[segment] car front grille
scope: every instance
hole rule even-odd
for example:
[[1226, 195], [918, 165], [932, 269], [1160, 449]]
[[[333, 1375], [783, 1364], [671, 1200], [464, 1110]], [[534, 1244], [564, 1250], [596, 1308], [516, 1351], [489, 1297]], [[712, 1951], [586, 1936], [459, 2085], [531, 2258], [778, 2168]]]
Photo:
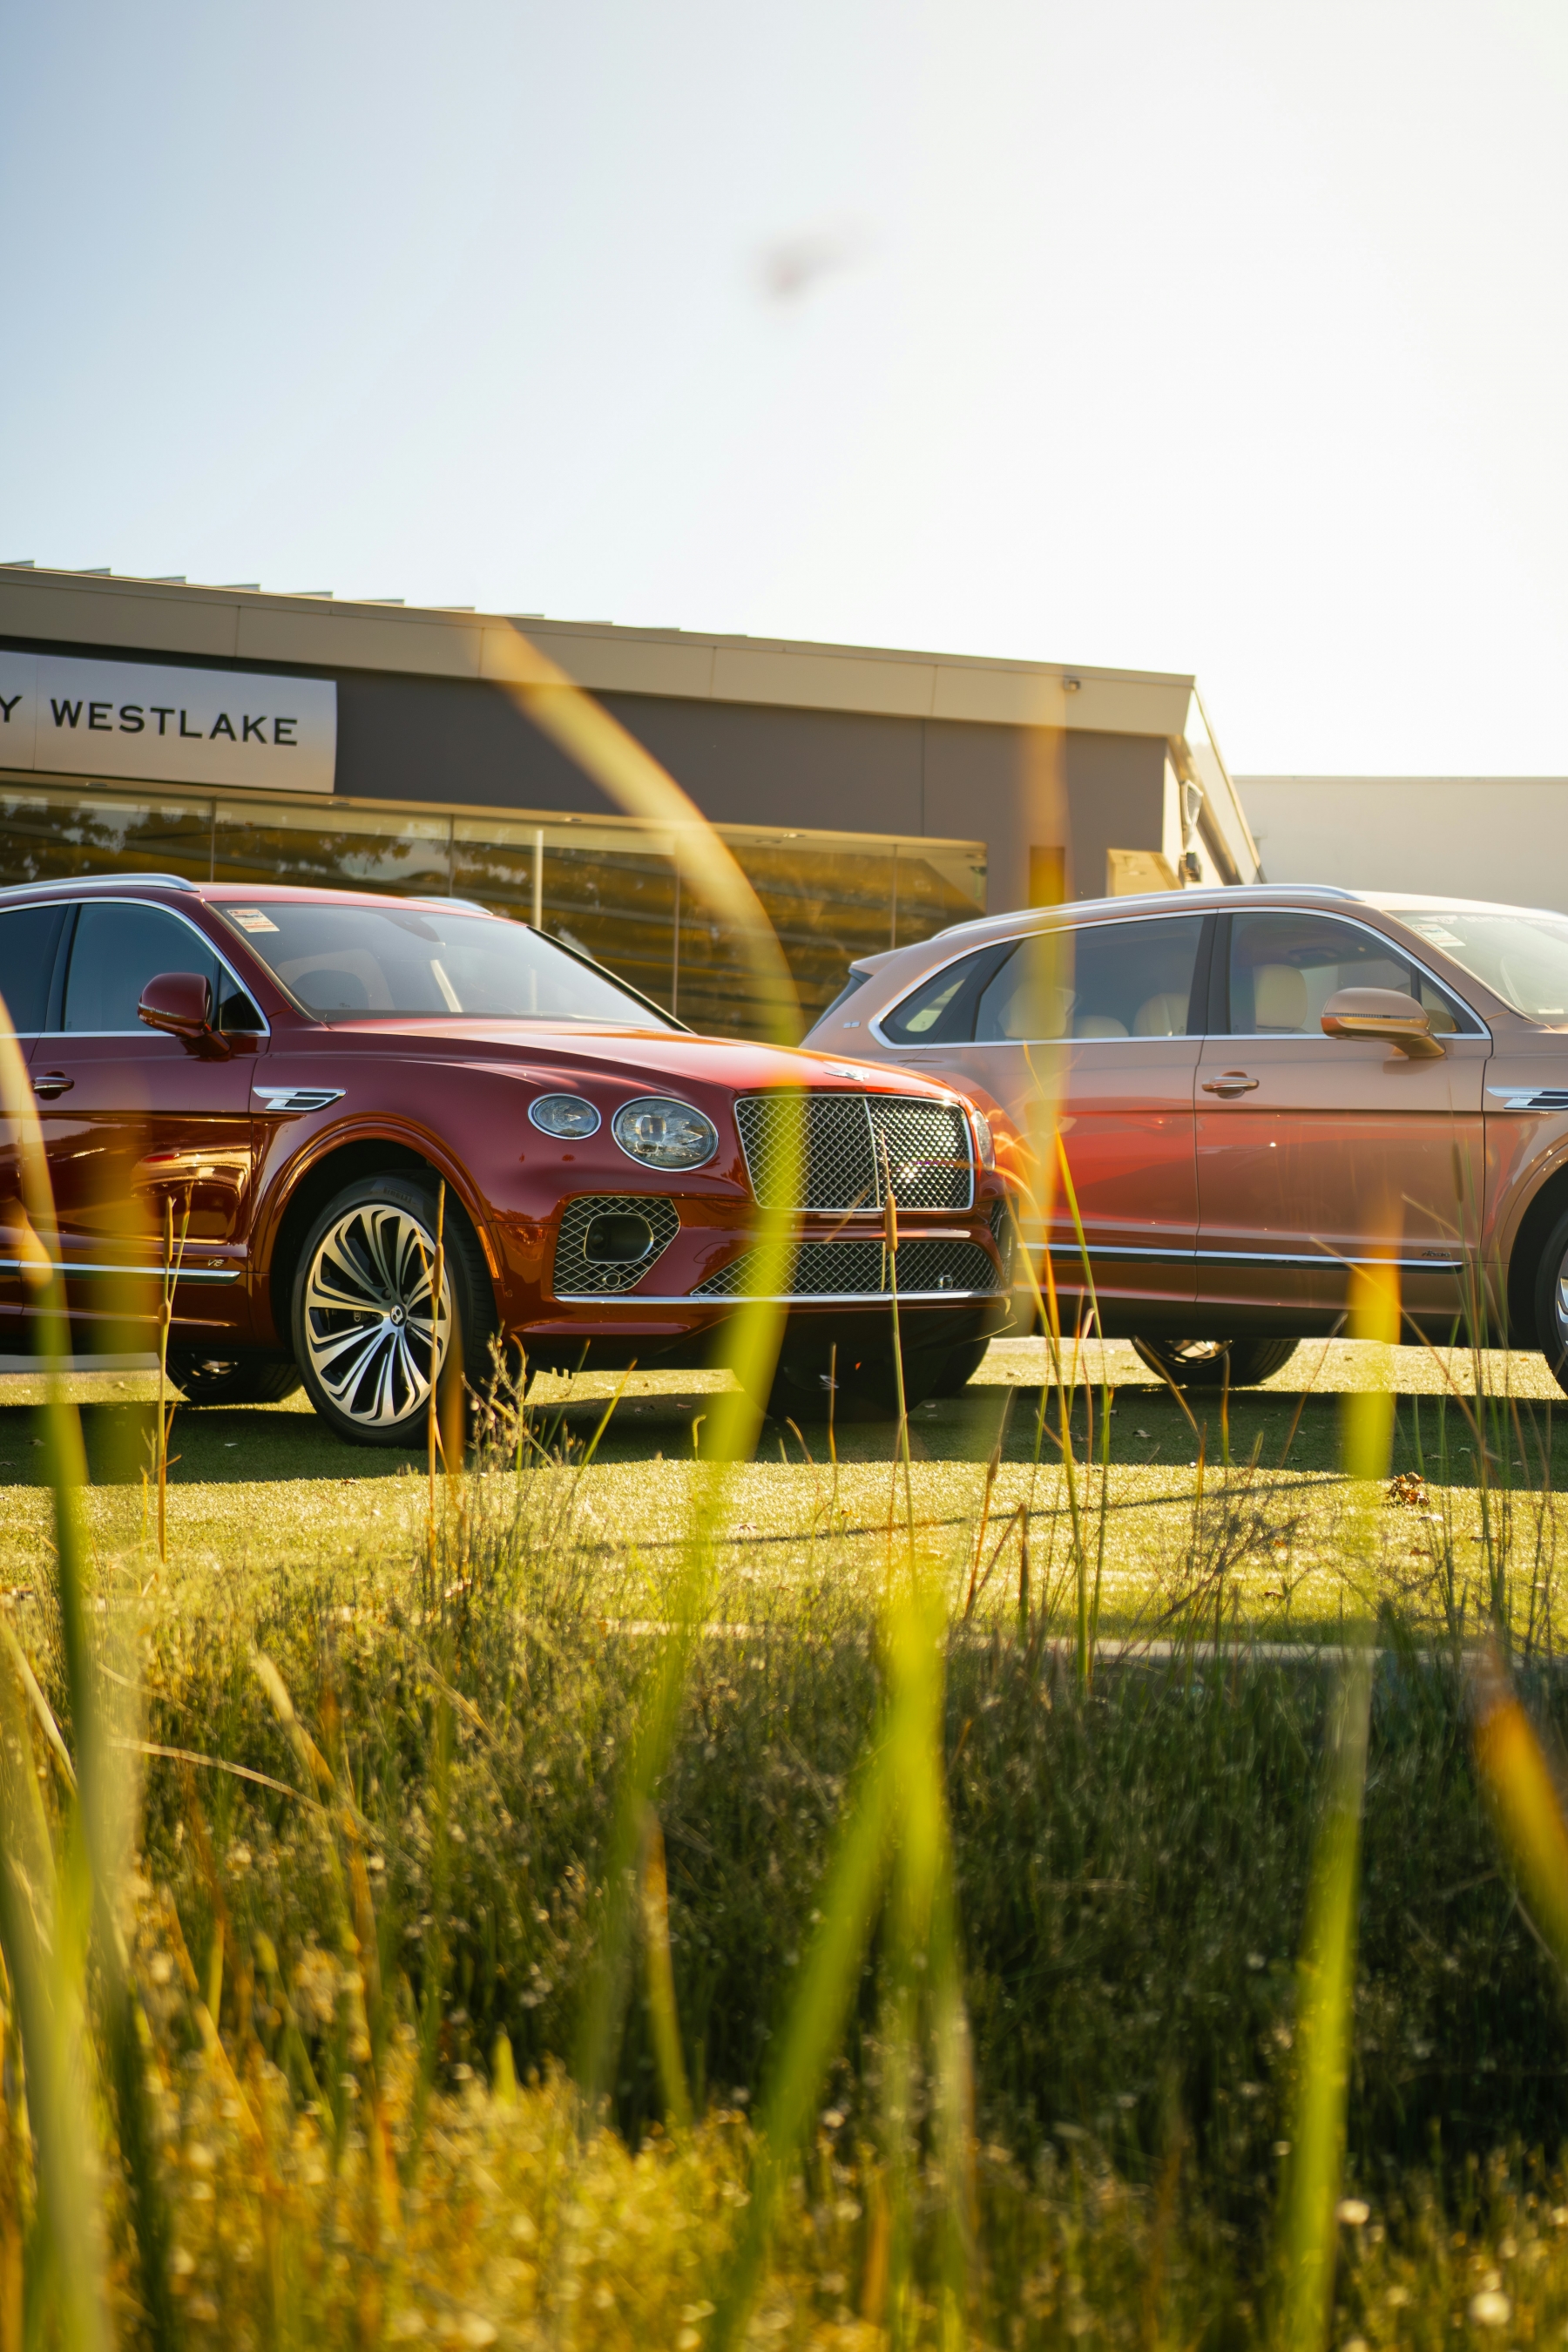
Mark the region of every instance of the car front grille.
[[[802, 1243], [795, 1251], [784, 1295], [792, 1299], [885, 1297], [890, 1295], [887, 1253], [879, 1240]], [[996, 1265], [982, 1244], [965, 1241], [909, 1239], [896, 1252], [900, 1298], [992, 1296], [1002, 1286]], [[761, 1276], [762, 1251], [745, 1250], [702, 1281], [691, 1295], [696, 1297], [734, 1297], [750, 1295], [749, 1284]]]
[[[593, 1297], [626, 1292], [640, 1281], [668, 1248], [679, 1228], [679, 1213], [673, 1202], [664, 1196], [584, 1196], [569, 1202], [563, 1213], [554, 1253], [552, 1285], [557, 1298]], [[652, 1244], [638, 1258], [590, 1258], [586, 1245], [596, 1219], [619, 1216], [637, 1217], [647, 1223]]]
[[754, 1198], [763, 1207], [846, 1212], [879, 1208], [882, 1200], [881, 1168], [885, 1148], [895, 1201], [903, 1208], [966, 1209], [973, 1200], [973, 1177], [967, 1120], [961, 1107], [921, 1098], [812, 1091], [808, 1093], [782, 1092], [742, 1097], [736, 1104], [737, 1121]]

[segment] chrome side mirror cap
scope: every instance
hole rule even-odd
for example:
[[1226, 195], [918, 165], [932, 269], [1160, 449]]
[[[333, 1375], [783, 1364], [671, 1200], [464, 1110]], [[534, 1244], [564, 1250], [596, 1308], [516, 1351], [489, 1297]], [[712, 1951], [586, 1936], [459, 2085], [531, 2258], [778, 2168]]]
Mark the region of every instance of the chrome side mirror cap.
[[1429, 1016], [1415, 997], [1392, 990], [1352, 987], [1336, 992], [1326, 1003], [1321, 1016], [1321, 1026], [1328, 1036], [1380, 1039], [1412, 1059], [1443, 1057], [1446, 1048], [1432, 1034]]

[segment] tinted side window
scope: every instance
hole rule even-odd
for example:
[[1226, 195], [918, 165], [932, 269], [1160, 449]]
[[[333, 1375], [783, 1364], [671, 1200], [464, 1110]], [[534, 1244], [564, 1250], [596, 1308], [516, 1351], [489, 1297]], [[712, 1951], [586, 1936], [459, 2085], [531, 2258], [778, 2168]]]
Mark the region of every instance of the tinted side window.
[[1391, 941], [1318, 914], [1281, 912], [1240, 913], [1233, 918], [1229, 962], [1229, 1031], [1237, 1035], [1321, 1034], [1321, 1013], [1329, 998], [1342, 987], [1375, 987], [1417, 996], [1430, 1015], [1434, 1032], [1472, 1027], [1471, 1017], [1416, 972]]
[[1012, 954], [1010, 945], [991, 946], [939, 970], [881, 1020], [881, 1029], [890, 1043], [909, 1045], [943, 1045], [969, 1041], [974, 1034], [975, 1006], [982, 989], [999, 962]]
[[976, 1042], [1180, 1036], [1189, 1034], [1189, 1007], [1205, 917], [1194, 915], [1043, 931], [1020, 941], [980, 996], [974, 1034]]
[[216, 955], [187, 926], [162, 908], [103, 900], [80, 907], [67, 977], [63, 1026], [69, 1033], [142, 1032], [137, 1011], [142, 989], [150, 979], [164, 971], [197, 971], [216, 990], [221, 972]]
[[0, 993], [18, 1035], [36, 1034], [46, 1027], [47, 1001], [59, 929], [66, 909], [58, 904], [19, 908], [0, 913]]

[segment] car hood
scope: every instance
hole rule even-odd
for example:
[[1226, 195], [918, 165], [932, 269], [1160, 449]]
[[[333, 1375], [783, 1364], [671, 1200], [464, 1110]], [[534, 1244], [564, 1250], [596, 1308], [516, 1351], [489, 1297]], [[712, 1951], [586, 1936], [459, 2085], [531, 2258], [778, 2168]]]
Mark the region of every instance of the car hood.
[[519, 1075], [537, 1073], [556, 1083], [574, 1073], [626, 1079], [642, 1087], [660, 1081], [673, 1087], [710, 1085], [736, 1094], [771, 1087], [819, 1087], [947, 1097], [953, 1089], [899, 1066], [855, 1061], [824, 1052], [665, 1032], [574, 1024], [568, 1029], [533, 1023], [422, 1020], [344, 1023], [276, 1040], [275, 1051], [362, 1052], [371, 1042], [379, 1053], [515, 1068]]

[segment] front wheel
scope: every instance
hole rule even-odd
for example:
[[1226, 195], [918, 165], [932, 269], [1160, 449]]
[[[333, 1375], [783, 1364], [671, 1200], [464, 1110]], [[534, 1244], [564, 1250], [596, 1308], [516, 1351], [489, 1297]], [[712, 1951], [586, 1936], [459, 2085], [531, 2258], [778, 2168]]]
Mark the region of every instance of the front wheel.
[[477, 1238], [448, 1192], [444, 1225], [442, 1295], [433, 1302], [437, 1211], [435, 1186], [399, 1171], [363, 1180], [341, 1192], [319, 1215], [307, 1238], [293, 1284], [292, 1325], [295, 1356], [313, 1407], [339, 1433], [354, 1442], [403, 1447], [423, 1441], [427, 1426], [433, 1380], [437, 1382], [456, 1344], [471, 1387], [482, 1386], [495, 1318], [493, 1294]]
[[1258, 1384], [1284, 1367], [1293, 1355], [1299, 1343], [1293, 1340], [1175, 1340], [1135, 1339], [1131, 1344], [1142, 1361], [1178, 1388], [1234, 1388]]

